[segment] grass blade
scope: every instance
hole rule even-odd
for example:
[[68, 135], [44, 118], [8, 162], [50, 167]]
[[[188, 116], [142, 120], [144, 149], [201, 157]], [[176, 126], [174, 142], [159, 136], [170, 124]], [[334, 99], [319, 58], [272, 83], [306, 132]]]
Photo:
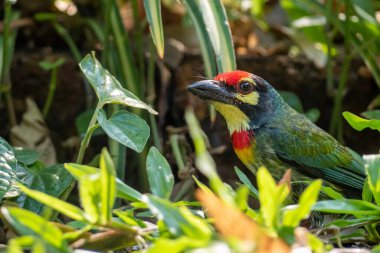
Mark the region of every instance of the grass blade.
[[164, 54], [164, 39], [162, 22], [161, 13], [161, 8], [160, 1], [158, 0], [144, 0], [144, 6], [146, 14], [147, 19], [150, 27], [150, 31], [152, 36], [152, 38], [157, 50], [157, 52], [160, 58], [163, 58]]
[[207, 29], [209, 33], [211, 42], [213, 46], [216, 57], [216, 60], [219, 72], [231, 71], [236, 69], [236, 62], [233, 44], [232, 37], [226, 13], [223, 5], [221, 0], [210, 1], [208, 0], [199, 0], [199, 4], [202, 15]]

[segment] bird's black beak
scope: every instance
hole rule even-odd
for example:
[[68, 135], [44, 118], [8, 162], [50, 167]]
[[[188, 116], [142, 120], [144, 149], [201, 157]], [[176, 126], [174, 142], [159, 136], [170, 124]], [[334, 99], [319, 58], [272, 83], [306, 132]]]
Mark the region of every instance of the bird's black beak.
[[204, 100], [219, 102], [227, 104], [233, 104], [236, 100], [234, 96], [230, 93], [223, 87], [221, 87], [219, 82], [214, 80], [203, 80], [194, 83], [188, 86], [187, 89], [189, 91], [196, 96]]

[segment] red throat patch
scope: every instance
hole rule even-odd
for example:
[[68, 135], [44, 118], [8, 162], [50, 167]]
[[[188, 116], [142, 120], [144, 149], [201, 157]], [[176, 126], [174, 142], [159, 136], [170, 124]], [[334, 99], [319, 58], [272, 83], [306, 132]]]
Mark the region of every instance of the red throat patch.
[[252, 146], [252, 142], [254, 141], [254, 134], [252, 130], [244, 130], [237, 132], [238, 131], [233, 132], [231, 136], [232, 142], [234, 149], [243, 149]]
[[251, 73], [243, 71], [237, 70], [235, 71], [234, 71], [222, 73], [218, 75], [213, 79], [216, 81], [224, 82], [228, 85], [234, 86], [238, 84], [241, 79], [246, 78], [251, 76]]

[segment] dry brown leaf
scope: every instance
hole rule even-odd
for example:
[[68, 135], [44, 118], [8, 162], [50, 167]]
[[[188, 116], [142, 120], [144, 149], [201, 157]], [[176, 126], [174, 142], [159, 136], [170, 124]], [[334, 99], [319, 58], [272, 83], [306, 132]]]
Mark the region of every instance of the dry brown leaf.
[[288, 169], [284, 174], [280, 181], [279, 180], [278, 185], [280, 185], [284, 184], [288, 186], [289, 191], [291, 191], [291, 169]]
[[45, 123], [42, 115], [39, 109], [33, 100], [28, 98], [26, 101], [27, 109], [23, 116], [22, 120], [20, 124], [12, 127], [10, 135], [10, 141], [13, 146], [17, 146], [34, 150], [41, 153], [43, 155], [39, 158], [44, 164], [49, 165], [56, 164], [56, 152], [53, 144], [50, 137], [48, 128]]
[[227, 238], [233, 238], [252, 243], [255, 247], [254, 253], [285, 253], [290, 252], [290, 248], [282, 239], [269, 236], [264, 230], [260, 228], [258, 224], [236, 208], [223, 202], [212, 193], [198, 189], [196, 192], [196, 197], [201, 203], [208, 215], [214, 219], [214, 225], [221, 235]]

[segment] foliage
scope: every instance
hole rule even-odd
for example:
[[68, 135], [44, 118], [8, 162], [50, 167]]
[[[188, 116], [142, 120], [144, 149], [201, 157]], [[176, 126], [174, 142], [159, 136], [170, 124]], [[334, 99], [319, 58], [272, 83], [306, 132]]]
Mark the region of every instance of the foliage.
[[[359, 237], [371, 242], [378, 242], [380, 237], [376, 228], [380, 221], [380, 200], [379, 155], [365, 156], [368, 177], [362, 194], [363, 200], [345, 198], [334, 189], [322, 185], [321, 179], [311, 182], [295, 204], [291, 204], [291, 172], [286, 173], [282, 180], [276, 183], [265, 167], [261, 167], [257, 174], [257, 189], [242, 171], [235, 167], [235, 172], [242, 183], [235, 189], [222, 181], [204, 139], [204, 135], [192, 111], [187, 111], [185, 116], [195, 149], [195, 166], [209, 180], [209, 186], [190, 176], [191, 170], [186, 168], [187, 178], [176, 184], [172, 169], [163, 154], [156, 121], [153, 115], [158, 114], [152, 107], [156, 95], [154, 83], [156, 56], [164, 59], [164, 34], [160, 0], [144, 1], [146, 20], [141, 17], [137, 0], [131, 0], [135, 25], [133, 33], [126, 32], [117, 1], [101, 0], [102, 22], [94, 18], [81, 17], [80, 24], [90, 30], [102, 49], [99, 62], [93, 53], [83, 58], [68, 29], [61, 22], [62, 16], [50, 13], [39, 13], [33, 18], [40, 22], [49, 22], [69, 47], [87, 80], [84, 84], [88, 110], [77, 119], [78, 132], [82, 140], [76, 162], [47, 166], [39, 161], [41, 154], [33, 150], [14, 148], [0, 137], [0, 183], [1, 217], [7, 227], [17, 234], [8, 243], [7, 252], [72, 252], [77, 249], [104, 251], [124, 249], [131, 251], [164, 252], [180, 252], [198, 249], [208, 252], [290, 252], [290, 248], [306, 247], [315, 252], [324, 252], [327, 248], [317, 236], [324, 231], [335, 230], [334, 235], [328, 234], [326, 241], [334, 243], [351, 242]], [[291, 25], [281, 30], [291, 38], [319, 65], [327, 64], [327, 80], [332, 80], [332, 60], [338, 52], [334, 40], [339, 32], [344, 35], [345, 56], [335, 101], [332, 129], [339, 135], [339, 115], [351, 59], [357, 54], [362, 58], [379, 85], [380, 73], [375, 57], [379, 52], [378, 38], [380, 33], [373, 6], [359, 1], [340, 1], [335, 8], [329, 0], [325, 6], [316, 1], [292, 1], [282, 0], [281, 4], [291, 19]], [[188, 13], [198, 36], [207, 77], [214, 77], [217, 73], [236, 69], [234, 48], [226, 11], [221, 1], [185, 0], [180, 2]], [[11, 21], [19, 18], [19, 13], [13, 10], [9, 0], [4, 5], [3, 33], [0, 38], [0, 91], [4, 96], [11, 125], [17, 124], [11, 94], [10, 68], [17, 29], [11, 29]], [[105, 133], [109, 139], [109, 149], [103, 148], [99, 156], [89, 165], [82, 165], [86, 150], [93, 135]], [[363, 113], [367, 120], [346, 112], [342, 114], [355, 129], [362, 130], [368, 127], [379, 131], [379, 112], [372, 110]], [[53, 102], [57, 82], [57, 70], [64, 60], [60, 59], [54, 63], [43, 61], [39, 66], [51, 72], [49, 91], [43, 110], [46, 118]], [[313, 211], [342, 215], [316, 232], [300, 227], [302, 220], [313, 218]], [[298, 111], [315, 121], [319, 118], [319, 111], [313, 108], [305, 113], [297, 96], [283, 92], [282, 96]], [[144, 194], [124, 183], [126, 166], [129, 170], [138, 162], [138, 189], [147, 189], [150, 193]], [[263, 18], [266, 1], [256, 0], [251, 12], [258, 20]], [[152, 36], [148, 38], [150, 56], [146, 59], [142, 34], [148, 24]], [[80, 208], [66, 200], [77, 182]], [[141, 153], [126, 164], [126, 148]], [[184, 200], [183, 195], [193, 195], [194, 180], [199, 189], [195, 191], [196, 201]], [[177, 147], [176, 161], [186, 167], [182, 157], [184, 152]], [[252, 209], [250, 195], [259, 201], [260, 209]], [[320, 191], [333, 199], [317, 201]], [[259, 26], [267, 30], [267, 24], [260, 21]], [[91, 87], [95, 91], [96, 101], [92, 95]], [[356, 50], [348, 51], [351, 44]], [[155, 146], [151, 146], [150, 134], [152, 138]], [[371, 107], [377, 107], [375, 99]], [[212, 119], [215, 112], [211, 109]]]

